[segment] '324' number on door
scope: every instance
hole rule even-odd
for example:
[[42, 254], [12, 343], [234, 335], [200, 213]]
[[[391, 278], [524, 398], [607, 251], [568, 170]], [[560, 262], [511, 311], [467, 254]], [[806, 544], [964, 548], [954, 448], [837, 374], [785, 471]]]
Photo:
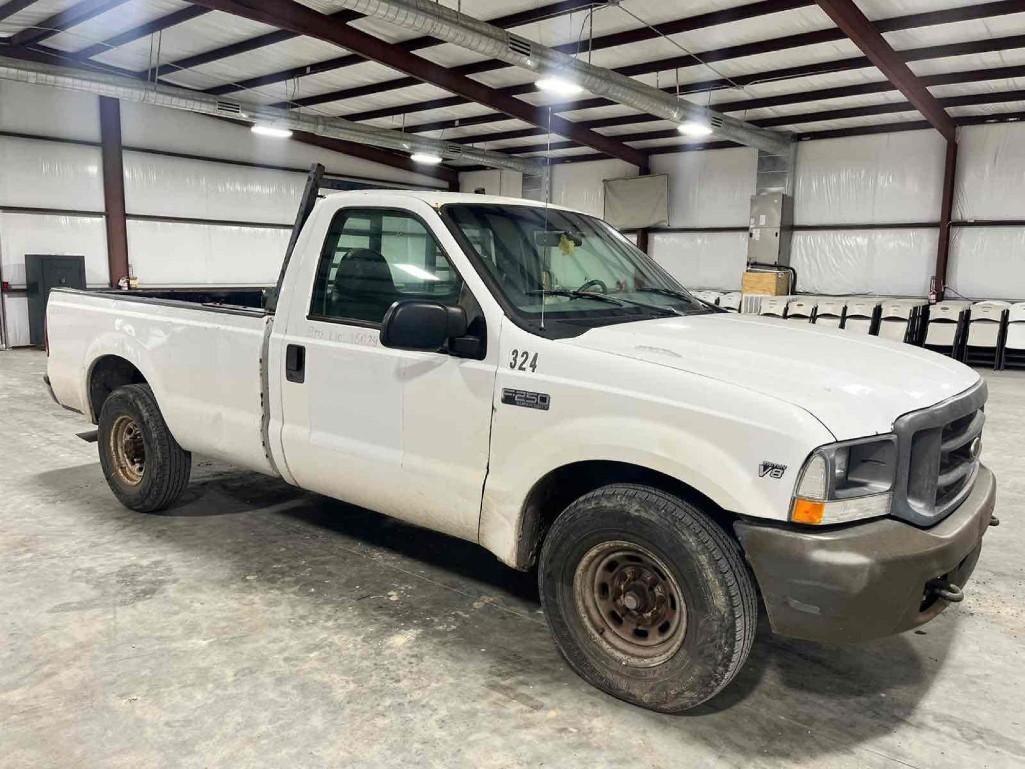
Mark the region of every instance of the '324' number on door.
[[526, 371], [529, 369], [532, 373], [536, 371], [538, 360], [538, 353], [532, 355], [527, 351], [521, 351], [515, 348], [511, 353], [510, 369], [521, 371]]

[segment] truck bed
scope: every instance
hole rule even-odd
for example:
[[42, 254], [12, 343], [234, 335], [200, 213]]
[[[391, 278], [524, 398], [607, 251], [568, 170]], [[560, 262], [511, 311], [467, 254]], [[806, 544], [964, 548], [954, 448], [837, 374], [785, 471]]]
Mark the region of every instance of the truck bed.
[[275, 473], [263, 447], [263, 382], [264, 336], [272, 321], [272, 313], [258, 307], [199, 302], [197, 296], [170, 298], [158, 292], [87, 291], [60, 289], [52, 291], [47, 309], [48, 373], [55, 397], [61, 404], [99, 420], [90, 403], [89, 384], [97, 362], [108, 356], [117, 356], [133, 364], [151, 387], [172, 434], [183, 448], [262, 472]]

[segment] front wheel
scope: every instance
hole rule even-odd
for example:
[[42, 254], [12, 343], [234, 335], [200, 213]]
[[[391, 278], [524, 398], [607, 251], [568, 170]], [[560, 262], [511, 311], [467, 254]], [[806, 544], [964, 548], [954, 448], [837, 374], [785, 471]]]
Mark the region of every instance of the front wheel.
[[132, 384], [118, 388], [103, 402], [98, 425], [98, 444], [101, 466], [110, 489], [123, 505], [138, 512], [152, 512], [165, 509], [174, 503], [187, 486], [191, 469], [191, 454], [182, 449], [168, 429], [149, 386], [142, 384]]
[[752, 646], [757, 620], [756, 596], [751, 577], [734, 543], [704, 512], [687, 502], [653, 488], [627, 484], [602, 487], [576, 500], [557, 518], [547, 536], [540, 556], [539, 583], [542, 604], [557, 646], [571, 667], [591, 684], [619, 698], [661, 712], [681, 712], [703, 703], [724, 688], [741, 668]]

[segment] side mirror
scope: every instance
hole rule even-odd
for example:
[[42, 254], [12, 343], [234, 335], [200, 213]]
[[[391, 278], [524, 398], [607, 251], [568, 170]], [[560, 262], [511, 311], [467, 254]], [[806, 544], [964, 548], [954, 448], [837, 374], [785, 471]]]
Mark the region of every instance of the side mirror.
[[436, 302], [413, 300], [401, 300], [392, 304], [384, 316], [380, 334], [381, 344], [385, 347], [408, 350], [437, 351], [443, 348], [451, 338], [465, 336], [467, 329], [467, 318], [464, 310], [460, 307], [449, 307]]

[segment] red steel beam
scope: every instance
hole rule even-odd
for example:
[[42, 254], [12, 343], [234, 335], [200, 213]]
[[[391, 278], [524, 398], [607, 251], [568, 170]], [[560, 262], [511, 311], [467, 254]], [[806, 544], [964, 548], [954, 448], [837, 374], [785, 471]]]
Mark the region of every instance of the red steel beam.
[[935, 293], [938, 300], [943, 298], [946, 286], [950, 239], [950, 233], [954, 194], [958, 146], [957, 142], [948, 140], [946, 147], [944, 173], [941, 202], [941, 209], [935, 271], [932, 289]]
[[[334, 71], [367, 61], [364, 57], [352, 53], [343, 56], [299, 66], [205, 89], [208, 94], [221, 95], [237, 91], [259, 87], [317, 74]], [[559, 0], [556, 2], [491, 19], [487, 23], [506, 29], [560, 16], [594, 6], [594, 0]], [[424, 36], [394, 43], [399, 47], [411, 52], [443, 43], [429, 36]], [[455, 67], [456, 71], [466, 74], [461, 67]], [[807, 0], [805, 4], [813, 4], [814, 0]]]
[[925, 86], [917, 78], [897, 52], [892, 48], [879, 31], [851, 0], [817, 0], [819, 6], [844, 33], [905, 96], [928, 121], [938, 131], [950, 142], [956, 141], [956, 124]]
[[9, 0], [9, 2], [0, 5], [0, 21], [9, 17], [34, 4], [38, 0]]
[[74, 52], [75, 58], [90, 58], [151, 34], [168, 28], [208, 13], [208, 9], [191, 5], [125, 31], [100, 42], [88, 46]]
[[82, 1], [27, 28], [22, 30], [9, 38], [9, 44], [16, 46], [28, 46], [33, 45], [127, 2], [127, 0], [82, 0]]
[[99, 97], [103, 186], [109, 273], [109, 285], [116, 287], [120, 279], [129, 276], [129, 268], [123, 168], [121, 126], [119, 100], [107, 97]]
[[639, 167], [647, 166], [647, 153], [628, 146], [614, 139], [580, 127], [570, 121], [550, 114], [548, 109], [531, 105], [409, 52], [291, 0], [196, 0], [197, 4], [334, 44], [410, 76], [534, 125], [549, 128], [554, 133]]

